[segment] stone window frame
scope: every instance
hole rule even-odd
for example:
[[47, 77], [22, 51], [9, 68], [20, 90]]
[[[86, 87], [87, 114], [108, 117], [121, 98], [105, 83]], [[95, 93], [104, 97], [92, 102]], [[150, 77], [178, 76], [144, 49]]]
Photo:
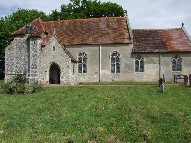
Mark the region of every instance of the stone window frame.
[[171, 60], [172, 64], [172, 72], [181, 72], [182, 70], [182, 59], [177, 53], [174, 57], [173, 56]]
[[[78, 73], [87, 73], [87, 61], [88, 57], [87, 59], [87, 53], [83, 52], [80, 52], [78, 56]], [[80, 60], [81, 57], [81, 62]]]
[[[111, 73], [115, 73], [114, 74], [122, 72], [120, 70], [121, 63], [120, 65], [121, 60], [121, 56], [118, 51], [112, 51], [114, 52], [110, 53], [110, 65]], [[113, 61], [112, 59], [113, 57]]]
[[[141, 73], [145, 71], [144, 62], [145, 64], [144, 59], [142, 56], [138, 55], [135, 59], [135, 63], [134, 61], [135, 65], [135, 71], [136, 73], [140, 72]], [[139, 69], [136, 68], [137, 66], [138, 68]]]

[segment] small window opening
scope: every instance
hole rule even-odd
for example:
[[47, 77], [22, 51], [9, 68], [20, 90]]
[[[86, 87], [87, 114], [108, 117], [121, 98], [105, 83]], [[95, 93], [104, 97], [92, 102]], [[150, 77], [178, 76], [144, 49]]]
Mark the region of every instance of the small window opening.
[[87, 54], [85, 52], [81, 52], [78, 57], [78, 73], [87, 73]]
[[175, 55], [171, 60], [172, 64], [172, 71], [181, 71], [182, 69], [182, 59], [179, 55]]
[[111, 60], [110, 58], [111, 62], [111, 73], [120, 73], [120, 54], [116, 51], [114, 51], [111, 55]]
[[144, 60], [140, 55], [136, 58], [135, 59], [135, 72], [144, 72]]

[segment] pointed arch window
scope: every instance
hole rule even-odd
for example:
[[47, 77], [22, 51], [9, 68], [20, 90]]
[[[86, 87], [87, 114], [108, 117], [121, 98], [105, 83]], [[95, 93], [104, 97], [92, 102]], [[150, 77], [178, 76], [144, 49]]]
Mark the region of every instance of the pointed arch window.
[[78, 73], [87, 73], [87, 54], [85, 52], [81, 52], [78, 57]]
[[116, 51], [114, 51], [111, 55], [111, 73], [120, 73], [120, 54]]
[[140, 55], [136, 58], [135, 59], [135, 72], [144, 72], [144, 60]]
[[172, 64], [172, 71], [181, 71], [182, 69], [182, 58], [180, 56], [176, 54], [171, 60]]

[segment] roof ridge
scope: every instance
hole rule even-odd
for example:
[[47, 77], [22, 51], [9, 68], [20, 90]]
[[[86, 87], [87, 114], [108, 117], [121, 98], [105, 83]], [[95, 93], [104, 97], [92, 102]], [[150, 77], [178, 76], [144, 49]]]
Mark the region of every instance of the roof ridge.
[[45, 23], [48, 22], [54, 22], [67, 21], [72, 21], [85, 20], [97, 19], [108, 18], [106, 19], [110, 18], [108, 19], [113, 18], [126, 18], [124, 17], [100, 17], [98, 18], [80, 18], [70, 19], [56, 20], [45, 21]]

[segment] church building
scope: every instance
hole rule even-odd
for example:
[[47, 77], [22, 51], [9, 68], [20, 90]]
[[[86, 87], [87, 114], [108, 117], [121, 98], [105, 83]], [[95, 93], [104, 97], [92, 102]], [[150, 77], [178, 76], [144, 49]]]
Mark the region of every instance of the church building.
[[103, 17], [99, 18], [77, 19], [52, 21], [42, 21], [40, 18], [35, 20], [23, 27], [12, 33], [14, 39], [5, 50], [5, 82], [9, 81], [15, 74], [26, 74], [28, 83], [32, 83], [36, 82], [44, 84], [69, 84], [71, 85], [86, 82], [106, 82], [121, 81], [154, 82], [159, 80], [159, 78], [165, 78], [166, 81], [174, 81], [174, 75], [186, 75], [191, 73], [191, 39], [184, 27], [167, 29], [131, 29], [128, 18], [126, 17]]

